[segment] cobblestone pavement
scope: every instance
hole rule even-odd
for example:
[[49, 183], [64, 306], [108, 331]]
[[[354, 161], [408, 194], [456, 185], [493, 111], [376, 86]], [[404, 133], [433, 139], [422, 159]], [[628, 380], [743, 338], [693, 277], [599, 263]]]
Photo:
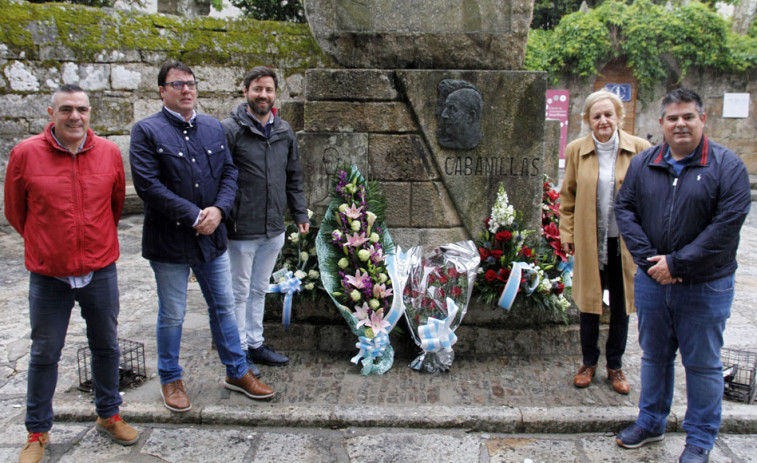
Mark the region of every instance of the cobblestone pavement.
[[[679, 433], [668, 433], [663, 441], [635, 450], [620, 449], [615, 443], [611, 433], [547, 434], [512, 434], [469, 432], [461, 430], [425, 430], [398, 428], [359, 428], [329, 429], [157, 424], [141, 424], [136, 426], [141, 433], [140, 441], [132, 447], [123, 447], [113, 444], [95, 431], [91, 423], [66, 423], [55, 425], [46, 462], [68, 463], [97, 462], [144, 463], [168, 462], [179, 463], [239, 462], [270, 463], [541, 463], [571, 462], [592, 463], [625, 462], [676, 462], [686, 437]], [[757, 435], [721, 434], [710, 458], [711, 463], [742, 462], [757, 462]], [[13, 425], [0, 432], [0, 461], [15, 462], [20, 448], [18, 435], [23, 432], [22, 425]]]
[[[136, 447], [121, 449], [94, 435], [92, 395], [78, 390], [77, 350], [86, 345], [83, 322], [78, 314], [73, 314], [62, 359], [55, 401], [56, 424], [51, 435], [51, 461], [98, 461], [148, 462], [163, 461], [336, 461], [372, 462], [475, 461], [673, 461], [684, 443], [680, 425], [685, 409], [685, 380], [679, 361], [673, 410], [668, 425], [669, 436], [664, 443], [634, 452], [618, 449], [610, 436], [633, 420], [637, 412], [640, 354], [633, 316], [624, 368], [633, 390], [628, 397], [613, 392], [600, 370], [591, 387], [577, 391], [571, 381], [580, 360], [578, 346], [570, 346], [564, 354], [532, 357], [458, 355], [450, 373], [435, 375], [420, 374], [407, 368], [409, 353], [400, 353], [393, 368], [383, 376], [362, 376], [358, 368], [348, 362], [353, 352], [322, 352], [298, 346], [277, 323], [266, 325], [266, 334], [274, 347], [285, 345], [292, 361], [284, 368], [263, 367], [263, 380], [277, 391], [275, 399], [261, 403], [223, 389], [223, 369], [211, 344], [206, 313], [197, 284], [190, 284], [189, 307], [184, 326], [182, 361], [193, 410], [185, 414], [173, 414], [162, 406], [155, 369], [156, 295], [152, 271], [140, 254], [141, 216], [127, 216], [119, 226], [122, 256], [118, 263], [121, 296], [120, 337], [144, 343], [148, 379], [141, 386], [124, 391], [123, 417], [144, 432]], [[29, 342], [27, 289], [29, 276], [23, 265], [23, 240], [8, 226], [0, 228], [0, 284], [0, 461], [14, 461], [24, 437], [23, 421]], [[725, 336], [725, 347], [757, 351], [757, 313], [752, 309], [757, 291], [757, 215], [751, 214], [742, 232], [736, 295]], [[757, 406], [725, 400], [722, 434], [711, 461], [757, 461]]]

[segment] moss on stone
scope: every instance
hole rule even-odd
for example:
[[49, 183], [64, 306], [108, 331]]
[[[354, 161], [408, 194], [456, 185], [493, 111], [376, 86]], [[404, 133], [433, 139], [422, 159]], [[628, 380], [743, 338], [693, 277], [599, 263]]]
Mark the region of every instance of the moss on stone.
[[236, 65], [269, 64], [295, 72], [330, 64], [331, 60], [317, 45], [306, 24], [260, 21], [245, 18], [223, 19], [205, 17], [191, 18], [94, 8], [68, 4], [35, 4], [0, 0], [1, 19], [0, 42], [6, 44], [12, 55], [24, 51], [28, 58], [36, 57], [41, 47], [64, 47], [70, 50], [78, 61], [91, 62], [103, 51], [120, 50], [138, 50], [144, 54], [157, 54], [182, 60], [192, 65]]

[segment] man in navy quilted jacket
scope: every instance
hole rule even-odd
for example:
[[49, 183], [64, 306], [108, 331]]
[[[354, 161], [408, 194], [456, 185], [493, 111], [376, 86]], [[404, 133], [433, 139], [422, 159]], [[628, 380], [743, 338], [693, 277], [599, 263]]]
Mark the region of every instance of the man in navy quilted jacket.
[[174, 412], [186, 412], [192, 408], [185, 388], [179, 358], [183, 322], [186, 311], [187, 286], [190, 269], [196, 277], [208, 306], [211, 332], [221, 361], [226, 367], [225, 388], [240, 392], [253, 399], [265, 399], [273, 396], [273, 390], [258, 380], [249, 370], [239, 340], [235, 316], [224, 220], [230, 212], [236, 192], [237, 169], [233, 165], [221, 123], [213, 117], [196, 114], [197, 81], [192, 70], [180, 61], [167, 61], [158, 73], [158, 84], [164, 106], [161, 111], [138, 122], [131, 133], [130, 160], [134, 186], [145, 206], [145, 212], [142, 247], [144, 256], [149, 261], [156, 277], [158, 300], [157, 341], [159, 374], [164, 405]]
[[700, 96], [688, 89], [675, 89], [663, 99], [660, 122], [664, 136], [664, 142], [637, 155], [632, 161], [616, 200], [615, 211], [620, 232], [638, 267], [634, 280], [640, 344], [642, 348], [640, 411], [636, 422], [619, 433], [616, 439], [617, 444], [626, 448], [636, 448], [651, 442], [662, 440], [673, 397], [675, 356], [679, 350], [686, 373], [687, 409], [683, 425], [687, 438], [680, 462], [706, 462], [717, 438], [721, 420], [723, 377], [720, 356], [724, 332], [734, 294], [734, 276], [737, 266], [736, 257], [740, 231], [751, 205], [749, 177], [745, 165], [733, 151], [708, 139], [704, 134], [706, 117]]

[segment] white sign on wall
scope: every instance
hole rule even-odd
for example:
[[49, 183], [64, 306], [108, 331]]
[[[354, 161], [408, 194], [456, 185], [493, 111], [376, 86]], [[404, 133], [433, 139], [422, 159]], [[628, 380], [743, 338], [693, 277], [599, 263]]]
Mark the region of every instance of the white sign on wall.
[[749, 113], [750, 97], [750, 93], [725, 93], [723, 103], [723, 118], [747, 118]]

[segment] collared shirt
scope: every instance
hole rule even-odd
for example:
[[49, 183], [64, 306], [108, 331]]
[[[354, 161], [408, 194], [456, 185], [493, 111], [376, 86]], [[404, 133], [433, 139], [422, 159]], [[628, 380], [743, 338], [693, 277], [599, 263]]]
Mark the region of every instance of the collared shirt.
[[275, 116], [273, 111], [270, 112], [270, 117], [264, 127], [255, 116], [248, 110], [246, 112], [250, 118], [255, 127], [264, 135], [266, 139], [270, 137], [270, 132], [274, 122]]
[[[181, 115], [181, 114], [170, 109], [165, 106], [162, 107], [170, 114], [176, 117], [181, 120], [185, 120], [184, 116]], [[193, 109], [192, 115], [189, 120], [190, 121], [186, 121], [191, 124], [195, 121], [197, 114], [195, 110]]]
[[696, 153], [696, 149], [689, 155], [679, 160], [675, 160], [672, 156], [669, 145], [668, 145], [665, 153], [663, 159], [673, 168], [675, 172], [677, 177], [679, 177], [684, 167], [690, 164], [693, 158]]
[[[67, 150], [69, 149], [59, 141], [55, 134], [55, 129], [54, 125], [51, 129], [51, 132], [57, 144], [61, 147]], [[86, 142], [86, 131], [83, 139], [82, 142], [79, 147], [78, 150], [79, 151], [83, 148]]]

